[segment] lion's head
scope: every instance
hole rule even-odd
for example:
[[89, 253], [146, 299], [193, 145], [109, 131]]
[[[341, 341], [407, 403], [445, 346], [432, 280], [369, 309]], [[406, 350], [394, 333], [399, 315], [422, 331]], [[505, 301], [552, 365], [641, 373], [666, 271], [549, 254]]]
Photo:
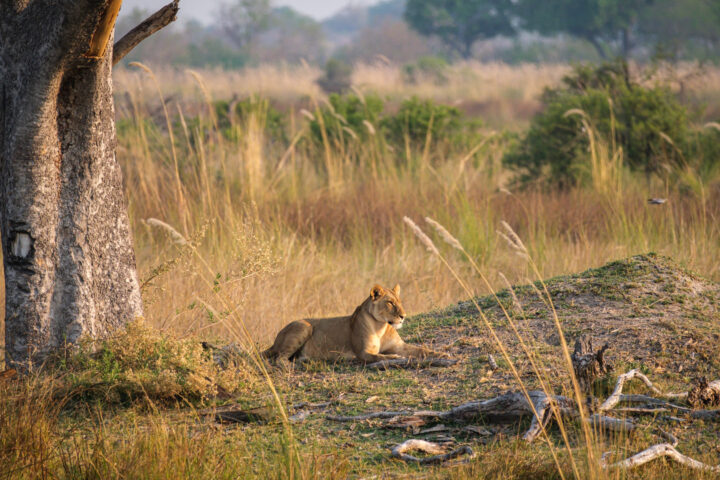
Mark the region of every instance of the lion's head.
[[386, 289], [376, 284], [371, 290], [370, 297], [368, 304], [368, 310], [372, 317], [377, 321], [391, 324], [396, 330], [401, 328], [406, 315], [399, 297], [400, 289], [398, 284], [391, 290]]

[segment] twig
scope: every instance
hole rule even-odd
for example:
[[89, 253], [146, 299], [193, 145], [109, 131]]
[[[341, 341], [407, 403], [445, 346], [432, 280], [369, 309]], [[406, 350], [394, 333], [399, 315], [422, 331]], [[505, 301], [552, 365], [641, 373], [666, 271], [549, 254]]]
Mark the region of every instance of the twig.
[[[448, 453], [442, 453], [446, 450], [438, 444], [416, 439], [410, 439], [394, 447], [391, 452], [391, 456], [407, 462], [415, 463], [423, 465], [435, 464], [439, 464], [458, 457], [462, 455], [468, 455], [472, 457], [474, 454], [473, 450], [468, 446], [464, 446], [456, 449]], [[404, 452], [418, 450], [427, 453], [435, 454], [429, 457], [420, 458], [407, 454]]]
[[383, 370], [390, 368], [410, 368], [439, 367], [446, 367], [454, 365], [459, 361], [455, 359], [429, 358], [421, 360], [408, 358], [400, 358], [398, 359], [383, 360], [365, 365], [365, 368]]
[[174, 21], [179, 10], [179, 0], [173, 0], [126, 34], [120, 40], [115, 43], [113, 51], [113, 65], [115, 65], [140, 43], [150, 36]]

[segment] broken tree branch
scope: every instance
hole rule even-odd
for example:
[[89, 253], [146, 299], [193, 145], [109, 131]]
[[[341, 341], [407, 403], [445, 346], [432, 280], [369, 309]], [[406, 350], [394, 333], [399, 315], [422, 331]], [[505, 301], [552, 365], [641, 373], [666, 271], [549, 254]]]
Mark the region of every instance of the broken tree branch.
[[[599, 406], [599, 411], [606, 411], [611, 409], [621, 401], [622, 390], [625, 382], [635, 378], [639, 379], [654, 393], [664, 398], [673, 399], [681, 399], [687, 397], [687, 392], [683, 393], [663, 393], [653, 385], [651, 381], [646, 376], [635, 369], [633, 369], [626, 373], [619, 376], [613, 393]], [[646, 397], [650, 400], [658, 400], [651, 397]]]
[[454, 365], [459, 361], [455, 359], [433, 358], [422, 359], [401, 358], [397, 359], [383, 360], [365, 365], [365, 368], [383, 370], [390, 368], [413, 368], [436, 367], [446, 367]]
[[669, 457], [677, 462], [690, 468], [714, 472], [720, 472], [720, 466], [711, 466], [698, 461], [679, 453], [671, 443], [664, 443], [655, 445], [632, 456], [624, 460], [608, 465], [605, 459], [605, 455], [603, 455], [602, 464], [603, 468], [608, 469], [622, 468], [623, 469], [632, 469], [647, 463], [655, 459], [663, 457]]
[[85, 57], [93, 59], [101, 59], [105, 54], [110, 37], [113, 31], [118, 14], [122, 4], [122, 0], [110, 0], [107, 4], [106, 8], [97, 25], [91, 39], [88, 51], [85, 53]]
[[[444, 453], [445, 449], [438, 444], [416, 439], [410, 439], [394, 447], [391, 452], [391, 456], [402, 460], [408, 462], [424, 465], [435, 464], [439, 464], [463, 455], [468, 455], [472, 457], [474, 454], [472, 449], [468, 446], [460, 447], [448, 453]], [[419, 458], [405, 453], [405, 452], [417, 450], [435, 455], [423, 458]]]
[[118, 41], [114, 44], [113, 59], [113, 65], [115, 65], [140, 43], [153, 34], [160, 30], [174, 21], [179, 10], [179, 0], [174, 0], [166, 5], [130, 31]]

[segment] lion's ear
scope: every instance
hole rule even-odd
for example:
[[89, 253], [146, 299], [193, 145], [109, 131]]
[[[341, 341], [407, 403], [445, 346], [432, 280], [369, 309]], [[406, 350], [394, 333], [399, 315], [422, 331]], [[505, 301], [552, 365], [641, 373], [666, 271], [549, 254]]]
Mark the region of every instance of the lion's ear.
[[379, 285], [375, 285], [371, 290], [370, 294], [373, 299], [377, 299], [382, 296], [383, 296], [385, 292], [383, 288]]
[[393, 292], [395, 296], [399, 298], [400, 292], [400, 288], [399, 284], [397, 284], [393, 287], [392, 292]]

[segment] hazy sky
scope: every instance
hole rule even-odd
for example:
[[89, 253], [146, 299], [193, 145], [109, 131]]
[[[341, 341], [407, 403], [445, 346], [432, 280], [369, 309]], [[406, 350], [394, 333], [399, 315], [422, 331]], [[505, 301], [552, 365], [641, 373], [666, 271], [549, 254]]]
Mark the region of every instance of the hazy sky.
[[[363, 5], [377, 3], [378, 0], [277, 0], [271, 3], [278, 6], [286, 5], [319, 20], [328, 17], [347, 5]], [[208, 22], [213, 19], [221, 3], [231, 3], [232, 0], [180, 0], [179, 21], [193, 17], [204, 22]], [[121, 13], [128, 12], [136, 7], [154, 11], [170, 2], [167, 0], [124, 0]]]

